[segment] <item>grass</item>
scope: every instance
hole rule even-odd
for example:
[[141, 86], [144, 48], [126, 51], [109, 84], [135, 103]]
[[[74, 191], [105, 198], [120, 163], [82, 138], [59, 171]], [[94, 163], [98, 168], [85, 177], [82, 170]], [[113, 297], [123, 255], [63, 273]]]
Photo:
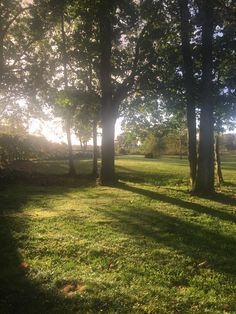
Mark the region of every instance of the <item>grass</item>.
[[[118, 157], [116, 164], [121, 181], [114, 187], [104, 187], [98, 186], [88, 178], [69, 178], [61, 175], [66, 173], [67, 165], [63, 162], [39, 163], [35, 166], [42, 175], [29, 182], [23, 182], [8, 187], [0, 192], [1, 201], [0, 238], [0, 313], [24, 314], [45, 313], [53, 314], [76, 313], [197, 313], [236, 313], [236, 200], [233, 196], [236, 190], [236, 163], [234, 158], [225, 159], [222, 170], [227, 184], [217, 189], [218, 194], [210, 198], [193, 197], [188, 192], [188, 172], [187, 161], [172, 157], [164, 157], [158, 160], [148, 160], [137, 156]], [[89, 173], [90, 161], [83, 161], [77, 164], [78, 173]], [[44, 173], [53, 175], [50, 180], [45, 178]]]

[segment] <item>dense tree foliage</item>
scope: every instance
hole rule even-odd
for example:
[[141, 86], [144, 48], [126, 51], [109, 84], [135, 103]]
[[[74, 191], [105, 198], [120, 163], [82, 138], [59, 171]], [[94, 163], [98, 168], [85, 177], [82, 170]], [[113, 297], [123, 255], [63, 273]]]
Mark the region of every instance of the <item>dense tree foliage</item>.
[[[32, 115], [45, 114], [45, 107], [53, 108], [54, 114], [62, 118], [67, 136], [68, 147], [69, 173], [75, 174], [71, 136], [72, 130], [78, 135], [82, 148], [86, 147], [88, 140], [93, 137], [94, 148], [93, 175], [98, 176], [97, 127], [101, 126], [102, 132], [100, 183], [109, 184], [116, 180], [114, 163], [115, 147], [115, 124], [119, 115], [124, 116], [125, 138], [118, 138], [119, 149], [135, 140], [145, 144], [157, 156], [163, 149], [163, 139], [171, 138], [178, 144], [180, 156], [186, 143], [186, 129], [188, 133], [188, 150], [192, 191], [199, 193], [211, 193], [214, 189], [214, 132], [219, 135], [225, 129], [234, 126], [235, 116], [235, 82], [234, 17], [232, 1], [181, 0], [165, 1], [104, 0], [96, 1], [39, 0], [29, 1], [1, 1], [0, 28], [0, 94], [1, 124], [17, 113], [17, 123], [27, 130], [27, 122]], [[220, 167], [218, 140], [216, 136], [216, 159]]]

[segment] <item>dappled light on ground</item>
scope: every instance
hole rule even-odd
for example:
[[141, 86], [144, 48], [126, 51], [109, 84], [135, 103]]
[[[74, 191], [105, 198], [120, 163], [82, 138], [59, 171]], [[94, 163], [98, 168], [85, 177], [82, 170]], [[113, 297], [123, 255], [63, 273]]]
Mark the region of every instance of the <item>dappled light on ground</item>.
[[[185, 160], [175, 164], [165, 163], [165, 159], [158, 161], [135, 160], [129, 159], [117, 159], [117, 166], [121, 180], [115, 187], [105, 187], [97, 186], [94, 179], [84, 177], [81, 184], [77, 187], [69, 181], [67, 177], [60, 176], [59, 185], [56, 181], [31, 184], [27, 182], [6, 187], [1, 192], [1, 238], [0, 313], [96, 313], [100, 312], [131, 313], [158, 313], [183, 313], [233, 313], [236, 309], [234, 290], [236, 282], [235, 254], [236, 240], [235, 210], [236, 200], [232, 195], [234, 186], [222, 187], [222, 191], [209, 199], [189, 195], [186, 179], [187, 167]], [[224, 171], [228, 182], [235, 179], [235, 173]], [[133, 167], [136, 162], [138, 174], [134, 174]], [[157, 183], [158, 179], [166, 183], [161, 186]], [[79, 177], [74, 179], [73, 183], [81, 181]], [[135, 180], [139, 175], [142, 180]]]

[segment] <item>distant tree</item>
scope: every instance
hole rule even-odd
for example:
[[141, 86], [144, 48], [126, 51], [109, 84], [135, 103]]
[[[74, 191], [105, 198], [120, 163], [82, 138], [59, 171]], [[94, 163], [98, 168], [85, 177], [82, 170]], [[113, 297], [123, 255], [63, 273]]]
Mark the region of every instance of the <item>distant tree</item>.
[[135, 152], [136, 153], [139, 149], [138, 143], [138, 139], [135, 133], [130, 131], [126, 131], [128, 132], [124, 132], [117, 136], [115, 143], [117, 153], [120, 154], [131, 154]]

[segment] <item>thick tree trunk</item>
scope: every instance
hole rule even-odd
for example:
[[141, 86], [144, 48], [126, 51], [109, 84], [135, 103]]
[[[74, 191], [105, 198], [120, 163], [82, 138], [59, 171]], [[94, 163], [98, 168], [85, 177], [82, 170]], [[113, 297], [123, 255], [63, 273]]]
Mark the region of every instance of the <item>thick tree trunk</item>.
[[188, 154], [190, 170], [190, 177], [192, 190], [195, 185], [196, 176], [197, 160], [197, 151], [196, 128], [196, 123], [195, 100], [195, 87], [193, 71], [192, 51], [190, 43], [191, 31], [190, 19], [190, 15], [188, 7], [188, 0], [179, 0], [179, 5], [181, 20], [181, 34], [182, 48], [182, 52], [184, 67], [184, 78], [186, 94], [187, 116], [188, 140]]
[[199, 152], [197, 176], [194, 192], [199, 193], [208, 194], [214, 192], [214, 134], [213, 111], [212, 86], [212, 76], [213, 66], [212, 57], [213, 35], [213, 5], [212, 0], [203, 1], [202, 14], [203, 18], [202, 33], [202, 99], [200, 118]]
[[99, 18], [100, 26], [100, 42], [101, 54], [100, 75], [100, 79], [102, 95], [101, 103], [102, 107], [102, 135], [101, 158], [101, 162], [100, 183], [104, 185], [114, 183], [116, 179], [115, 174], [114, 157], [115, 159], [114, 144], [114, 137], [116, 117], [116, 111], [112, 99], [111, 69], [112, 26], [111, 23], [111, 1], [104, 1], [104, 5], [101, 5], [100, 10]]
[[95, 119], [93, 122], [93, 166], [92, 173], [94, 177], [97, 177], [98, 175], [98, 155], [97, 138], [97, 123]]
[[224, 182], [223, 176], [221, 168], [221, 164], [220, 151], [220, 137], [218, 132], [215, 137], [215, 149], [216, 163], [216, 167], [217, 173], [218, 183], [221, 184]]
[[70, 117], [67, 117], [66, 124], [67, 144], [68, 142], [68, 156], [69, 166], [69, 170], [68, 174], [72, 176], [76, 174], [75, 166], [74, 165], [73, 152], [71, 138], [71, 132]]
[[114, 151], [114, 141], [115, 123], [115, 119], [114, 120], [112, 116], [108, 117], [107, 116], [107, 120], [103, 125], [102, 145], [101, 156], [101, 164], [100, 181], [102, 185], [110, 184], [114, 183], [116, 181], [115, 170], [114, 160], [115, 156]]

